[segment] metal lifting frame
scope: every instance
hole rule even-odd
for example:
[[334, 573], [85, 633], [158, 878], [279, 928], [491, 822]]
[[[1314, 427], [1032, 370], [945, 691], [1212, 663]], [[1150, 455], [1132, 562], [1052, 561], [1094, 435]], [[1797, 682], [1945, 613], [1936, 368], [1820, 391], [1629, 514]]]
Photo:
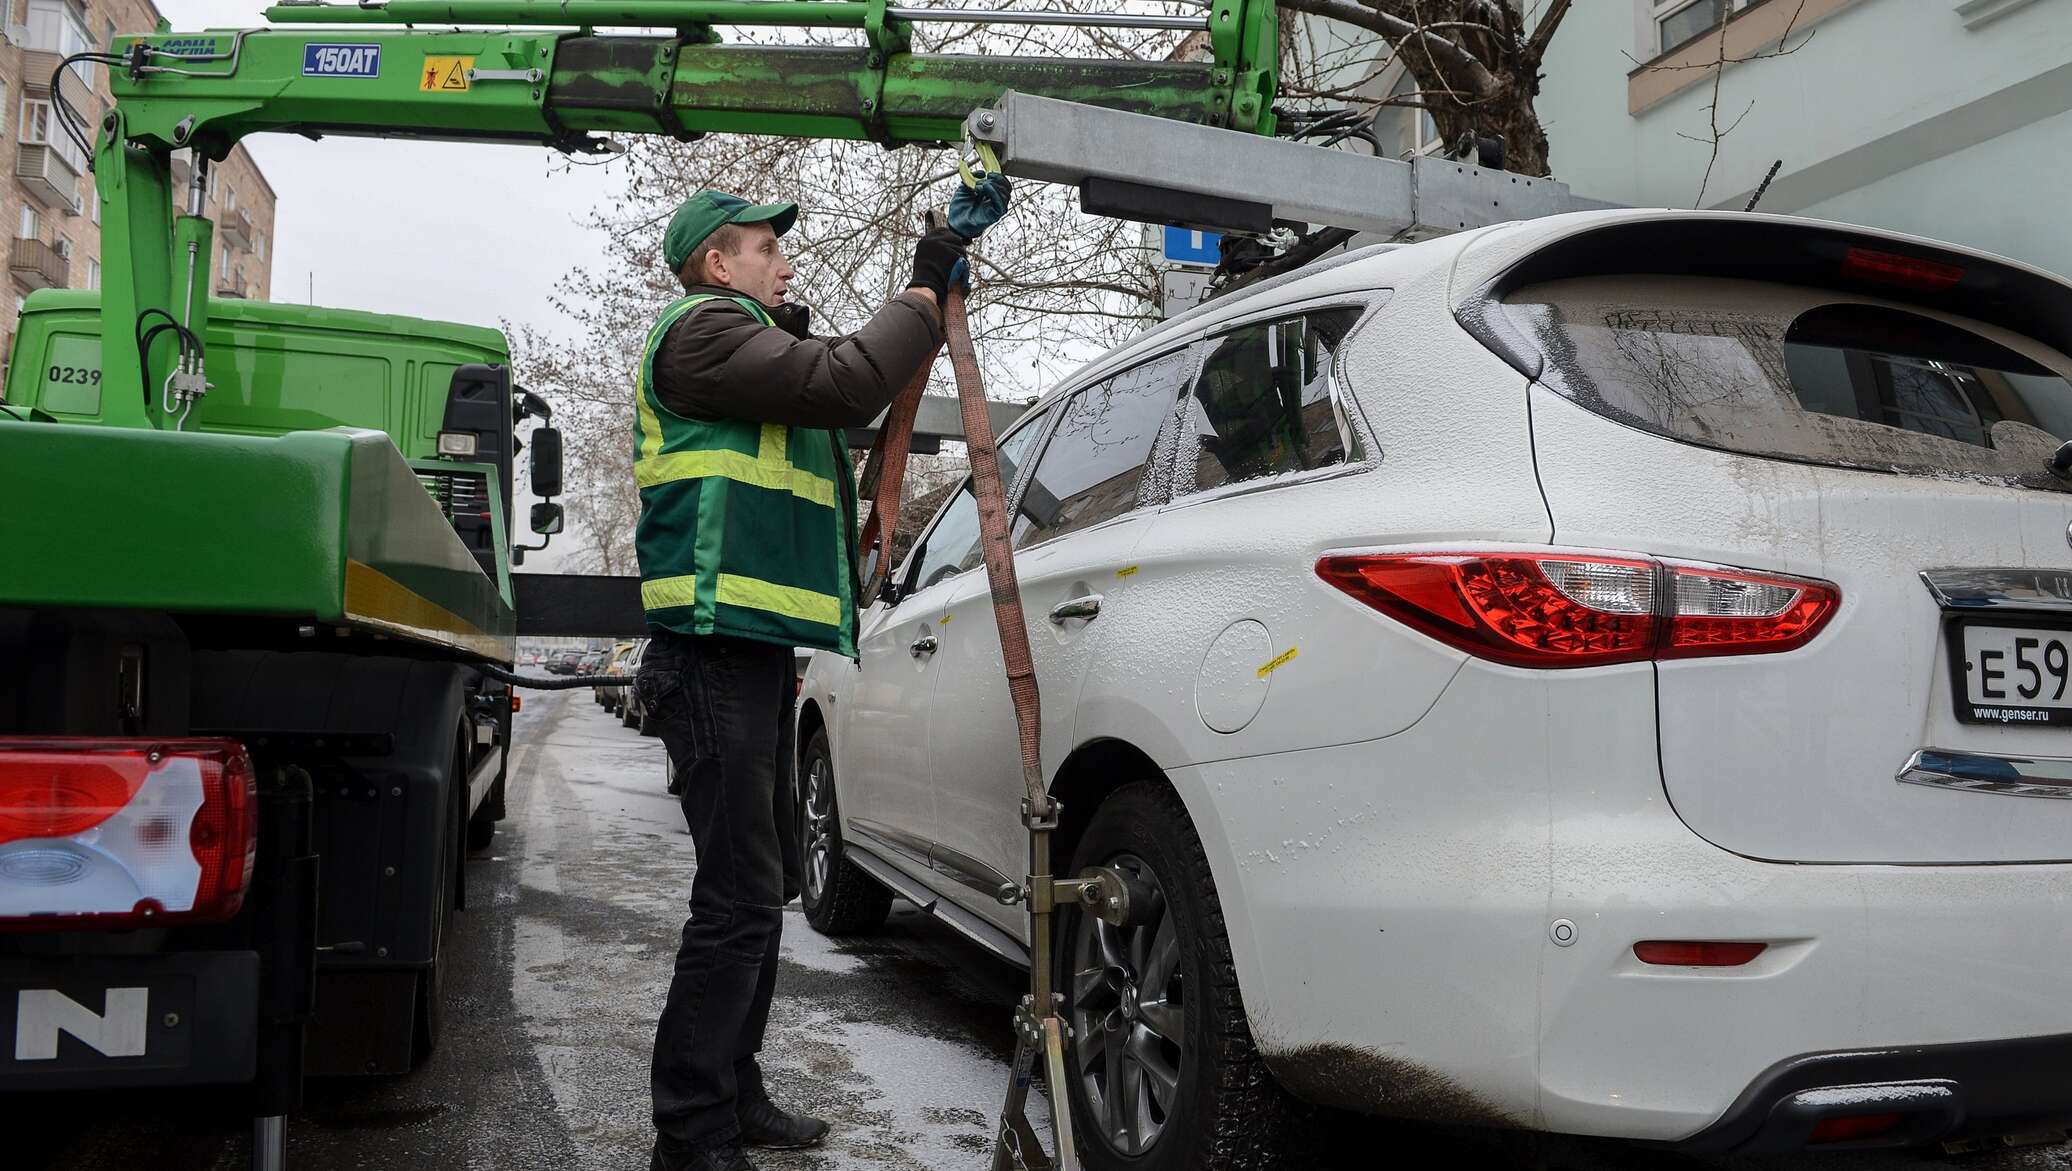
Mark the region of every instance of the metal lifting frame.
[[1397, 237], [1426, 236], [1558, 213], [1612, 206], [1572, 194], [1566, 184], [1436, 157], [1399, 160], [1341, 151], [1205, 125], [1178, 125], [1165, 119], [1027, 93], [1009, 92], [990, 108], [974, 111], [964, 125], [969, 138], [994, 145], [1004, 170], [1011, 175], [1077, 186], [1087, 212], [1216, 231], [1265, 234], [1277, 223], [1314, 224]]

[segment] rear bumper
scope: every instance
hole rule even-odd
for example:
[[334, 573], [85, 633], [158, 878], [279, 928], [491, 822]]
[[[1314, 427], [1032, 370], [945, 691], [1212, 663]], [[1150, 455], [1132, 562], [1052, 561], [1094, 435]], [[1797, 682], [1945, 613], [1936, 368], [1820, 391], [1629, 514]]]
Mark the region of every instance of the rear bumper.
[[259, 993], [259, 956], [253, 951], [224, 951], [122, 956], [42, 957], [0, 956], [0, 1092], [224, 1084], [250, 1082], [256, 1066], [256, 1009]]
[[[1651, 722], [1652, 674], [1644, 665], [1551, 679], [1471, 664], [1418, 725], [1382, 740], [1169, 770], [1209, 849], [1254, 1034], [1271, 1067], [1291, 1091], [1315, 1101], [1390, 1115], [1724, 1148], [1790, 1146], [1802, 1089], [1897, 1081], [1945, 1080], [1958, 1129], [2022, 1130], [2029, 1120], [2072, 1113], [2072, 1078], [1995, 1069], [1992, 1058], [2067, 1032], [2062, 973], [2072, 969], [2072, 866], [1795, 866], [1756, 861], [1719, 850], [1688, 830], [1664, 798]], [[1665, 967], [1640, 963], [1632, 946], [1643, 940], [1764, 941], [1767, 950], [1740, 968]]]
[[2072, 1126], [2072, 1034], [2010, 1040], [1805, 1055], [1778, 1062], [1752, 1083], [1717, 1122], [1675, 1146], [1694, 1153], [1775, 1153], [1804, 1149], [1821, 1119], [1892, 1113], [1901, 1116], [1898, 1125], [1884, 1134], [1822, 1149], [1895, 1146], [1976, 1134], [2007, 1134]]

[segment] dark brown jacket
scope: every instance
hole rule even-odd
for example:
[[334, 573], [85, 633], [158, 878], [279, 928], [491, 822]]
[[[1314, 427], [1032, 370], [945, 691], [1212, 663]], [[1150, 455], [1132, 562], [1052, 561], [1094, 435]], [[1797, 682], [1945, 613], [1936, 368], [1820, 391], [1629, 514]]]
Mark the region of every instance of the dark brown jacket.
[[[770, 311], [783, 329], [765, 326], [739, 304], [721, 299], [701, 304], [670, 328], [655, 356], [655, 392], [664, 405], [677, 414], [700, 419], [733, 418], [797, 426], [835, 429], [867, 426], [933, 356], [942, 338], [939, 314], [920, 294], [909, 292], [890, 300], [862, 329], [846, 337], [823, 339], [804, 334], [803, 315], [784, 307]], [[690, 294], [740, 295], [720, 286], [693, 286]]]

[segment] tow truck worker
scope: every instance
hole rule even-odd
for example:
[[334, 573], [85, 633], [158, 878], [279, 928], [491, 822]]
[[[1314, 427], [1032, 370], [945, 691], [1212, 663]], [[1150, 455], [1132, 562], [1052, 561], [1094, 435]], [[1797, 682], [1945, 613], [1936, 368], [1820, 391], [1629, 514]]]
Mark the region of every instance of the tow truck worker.
[[786, 301], [792, 271], [779, 240], [798, 215], [794, 203], [759, 205], [709, 189], [684, 201], [667, 227], [662, 256], [688, 293], [665, 310], [650, 332], [638, 373], [635, 466], [641, 504], [636, 543], [650, 641], [635, 685], [661, 731], [697, 855], [690, 908], [652, 1055], [653, 1171], [750, 1171], [743, 1147], [801, 1148], [822, 1142], [829, 1124], [773, 1104], [758, 1065], [778, 962], [782, 906], [799, 892], [793, 781], [794, 646], [856, 656], [856, 495], [842, 429], [868, 425], [933, 357], [941, 338], [940, 307], [969, 240], [943, 227], [918, 241], [910, 284], [851, 336], [824, 340], [808, 334], [806, 308]]

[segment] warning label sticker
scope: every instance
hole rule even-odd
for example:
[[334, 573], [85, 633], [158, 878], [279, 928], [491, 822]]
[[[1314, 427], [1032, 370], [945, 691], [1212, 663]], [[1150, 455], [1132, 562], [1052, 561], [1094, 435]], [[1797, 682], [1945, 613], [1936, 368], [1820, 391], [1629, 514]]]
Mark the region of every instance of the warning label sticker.
[[420, 91], [429, 92], [467, 92], [470, 88], [469, 71], [473, 69], [476, 58], [472, 56], [427, 56], [419, 75]]

